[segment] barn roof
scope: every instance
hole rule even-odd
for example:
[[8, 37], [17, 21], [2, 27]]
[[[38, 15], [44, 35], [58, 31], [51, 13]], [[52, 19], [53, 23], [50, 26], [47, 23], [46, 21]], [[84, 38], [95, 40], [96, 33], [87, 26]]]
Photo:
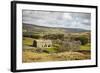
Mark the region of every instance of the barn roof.
[[34, 40], [38, 42], [36, 43], [40, 42], [51, 43], [53, 42], [50, 40], [38, 39], [40, 40]]

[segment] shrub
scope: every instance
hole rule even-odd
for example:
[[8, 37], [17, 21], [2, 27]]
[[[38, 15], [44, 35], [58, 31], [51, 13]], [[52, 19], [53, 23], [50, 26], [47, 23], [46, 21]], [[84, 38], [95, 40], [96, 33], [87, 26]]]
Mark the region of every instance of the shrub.
[[59, 39], [63, 40], [64, 38], [64, 34], [47, 34], [49, 35], [44, 35], [43, 38], [46, 39], [51, 39], [56, 40], [54, 39]]
[[23, 35], [23, 37], [27, 37], [37, 39], [41, 38], [41, 36], [39, 35], [33, 34], [35, 35], [31, 35], [27, 34], [29, 35]]
[[36, 52], [41, 53], [44, 51], [40, 48], [38, 48], [37, 47]]
[[82, 45], [84, 45], [88, 43], [88, 38], [83, 36], [79, 36], [81, 37], [76, 37], [75, 40], [79, 40], [80, 41]]

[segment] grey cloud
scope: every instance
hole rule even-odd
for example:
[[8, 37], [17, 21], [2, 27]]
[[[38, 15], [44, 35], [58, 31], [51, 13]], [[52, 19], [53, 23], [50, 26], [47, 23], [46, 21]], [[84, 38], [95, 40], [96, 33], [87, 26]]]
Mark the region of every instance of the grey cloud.
[[35, 11], [27, 10], [23, 10], [23, 14], [21, 15], [23, 15], [22, 22], [25, 23], [33, 24], [38, 25], [52, 27], [57, 27], [72, 28], [79, 28], [86, 29], [90, 30], [91, 14], [87, 13], [77, 13], [65, 12], [67, 13], [63, 12], [58, 12], [44, 11]]

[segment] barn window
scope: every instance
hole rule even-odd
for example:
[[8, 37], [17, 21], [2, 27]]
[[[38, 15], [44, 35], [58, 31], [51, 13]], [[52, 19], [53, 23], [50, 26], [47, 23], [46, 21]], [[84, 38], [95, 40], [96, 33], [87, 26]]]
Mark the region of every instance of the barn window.
[[46, 43], [44, 46], [45, 47], [47, 47]]
[[50, 47], [50, 45], [47, 46]]

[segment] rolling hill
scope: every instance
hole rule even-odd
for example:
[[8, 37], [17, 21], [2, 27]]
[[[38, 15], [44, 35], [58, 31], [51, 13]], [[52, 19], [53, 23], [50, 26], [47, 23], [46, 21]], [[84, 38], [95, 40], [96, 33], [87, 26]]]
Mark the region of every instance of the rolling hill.
[[73, 33], [86, 32], [90, 32], [90, 30], [79, 29], [73, 28], [64, 28], [54, 27], [50, 27], [40, 26], [32, 24], [29, 24], [23, 23], [23, 31], [24, 33], [27, 32], [31, 34], [36, 33]]

